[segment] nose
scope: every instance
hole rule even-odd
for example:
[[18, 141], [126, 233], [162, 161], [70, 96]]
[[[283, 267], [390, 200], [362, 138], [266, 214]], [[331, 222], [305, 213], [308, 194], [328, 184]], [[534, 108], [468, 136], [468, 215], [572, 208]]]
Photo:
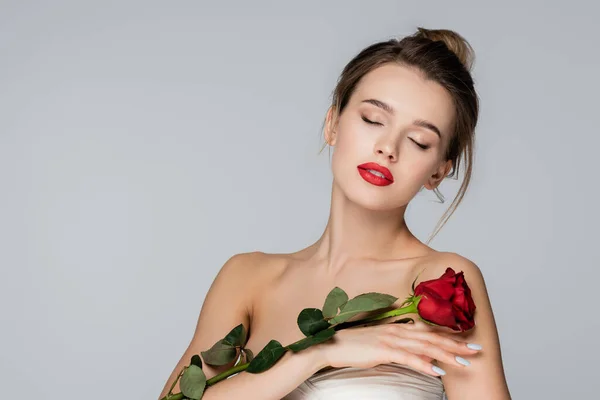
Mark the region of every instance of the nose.
[[398, 159], [398, 152], [396, 144], [392, 138], [387, 138], [376, 143], [374, 151], [377, 156], [381, 155], [389, 159], [389, 161], [394, 162]]

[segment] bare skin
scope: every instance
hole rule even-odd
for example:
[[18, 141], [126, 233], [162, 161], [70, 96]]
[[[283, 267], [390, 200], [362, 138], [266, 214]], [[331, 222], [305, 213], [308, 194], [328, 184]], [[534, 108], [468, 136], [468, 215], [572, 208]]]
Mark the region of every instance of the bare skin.
[[[399, 297], [398, 304], [410, 293], [410, 285], [417, 275], [417, 270], [434, 261], [437, 252], [421, 242], [412, 234], [405, 223], [404, 216], [408, 204], [422, 186], [432, 189], [438, 186], [451, 168], [451, 162], [443, 159], [443, 152], [448, 142], [454, 117], [454, 107], [450, 96], [440, 84], [423, 79], [419, 72], [402, 66], [389, 64], [376, 69], [364, 77], [343, 113], [339, 114], [331, 107], [328, 112], [324, 134], [328, 144], [333, 147], [332, 170], [334, 177], [331, 200], [331, 213], [324, 232], [315, 244], [293, 254], [266, 256], [267, 263], [273, 266], [273, 274], [261, 288], [252, 313], [252, 333], [248, 346], [251, 350], [260, 349], [271, 338], [275, 338], [285, 345], [303, 337], [296, 324], [296, 317], [304, 307], [321, 307], [328, 292], [337, 285], [351, 296], [370, 291], [392, 294]], [[366, 162], [376, 162], [388, 168], [394, 176], [394, 183], [383, 187], [366, 182], [358, 173], [356, 166]], [[437, 127], [440, 133], [411, 123], [417, 119], [426, 120]], [[372, 98], [393, 107], [393, 114], [372, 103]]]
[[[207, 349], [240, 322], [249, 328], [248, 348], [256, 354], [273, 338], [286, 346], [304, 337], [297, 325], [296, 319], [301, 310], [308, 307], [322, 308], [324, 300], [332, 287], [339, 286], [351, 296], [372, 291], [394, 295], [400, 299], [392, 308], [397, 307], [410, 292], [411, 283], [423, 269], [417, 282], [437, 278], [449, 267], [464, 272], [476, 305], [475, 328], [463, 334], [452, 333], [449, 329], [433, 328], [420, 324], [419, 328], [484, 346], [483, 352], [467, 356], [472, 365], [468, 367], [445, 363], [437, 364], [448, 372], [442, 378], [449, 400], [510, 399], [502, 365], [498, 335], [489, 299], [481, 271], [473, 262], [455, 253], [435, 251], [417, 239], [408, 228], [404, 219], [407, 206], [422, 186], [432, 191], [446, 177], [453, 164], [443, 157], [451, 136], [455, 112], [451, 97], [440, 84], [426, 80], [417, 70], [388, 63], [370, 72], [362, 78], [344, 111], [340, 115], [333, 107], [328, 110], [325, 129], [326, 142], [334, 149], [332, 160], [333, 181], [329, 221], [321, 237], [309, 247], [290, 254], [268, 254], [256, 252], [237, 255], [223, 267], [207, 294], [192, 341], [171, 375], [160, 396], [164, 396], [182, 366], [189, 364], [189, 357]], [[246, 394], [254, 387], [260, 399], [279, 398], [324, 366], [318, 356], [299, 358], [287, 355], [270, 370], [262, 374], [242, 374], [221, 382], [206, 392], [207, 400], [225, 398], [233, 391]], [[387, 186], [376, 186], [364, 180], [357, 171], [357, 164], [376, 162], [390, 170], [395, 181]], [[208, 379], [230, 366], [215, 368], [205, 365], [205, 373]], [[424, 120], [437, 127], [437, 131], [418, 124], [415, 120]], [[273, 379], [277, 380], [279, 387], [273, 387]]]
[[[262, 259], [266, 270], [270, 270], [260, 287], [260, 295], [256, 295], [252, 310], [249, 340], [246, 347], [256, 354], [272, 339], [276, 339], [285, 346], [305, 337], [297, 326], [296, 318], [303, 308], [322, 308], [324, 300], [331, 289], [337, 286], [345, 290], [350, 297], [367, 292], [376, 292], [390, 294], [400, 298], [391, 308], [399, 307], [405, 297], [410, 294], [412, 282], [420, 271], [435, 260], [437, 252], [424, 246], [411, 257], [403, 257], [383, 261], [370, 259], [347, 261], [342, 269], [333, 274], [326, 272], [325, 261], [316, 259], [315, 252], [316, 244], [303, 250], [290, 254], [263, 254]], [[376, 323], [388, 323], [392, 320], [381, 320]]]

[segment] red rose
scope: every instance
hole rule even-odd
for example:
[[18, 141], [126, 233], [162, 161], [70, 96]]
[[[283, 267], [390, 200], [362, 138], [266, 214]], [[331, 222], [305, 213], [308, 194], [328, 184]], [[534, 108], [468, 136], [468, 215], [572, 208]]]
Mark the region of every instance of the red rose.
[[422, 282], [415, 288], [415, 296], [422, 296], [417, 307], [420, 317], [425, 320], [432, 323], [450, 328], [456, 331], [465, 331], [475, 327], [474, 314], [476, 307], [471, 295], [471, 291], [466, 282], [462, 271], [456, 274], [452, 268], [448, 267], [445, 272], [440, 278]]

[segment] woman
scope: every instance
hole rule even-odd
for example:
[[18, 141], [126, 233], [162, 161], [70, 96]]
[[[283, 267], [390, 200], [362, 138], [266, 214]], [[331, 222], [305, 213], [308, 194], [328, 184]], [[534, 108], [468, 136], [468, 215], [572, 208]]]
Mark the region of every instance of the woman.
[[[341, 330], [331, 340], [297, 353], [287, 352], [270, 370], [257, 374], [242, 372], [209, 387], [204, 394], [203, 400], [248, 398], [257, 399], [442, 399], [445, 393], [449, 400], [510, 399], [503, 371], [498, 335], [483, 277], [475, 263], [455, 253], [436, 251], [417, 239], [407, 227], [404, 217], [408, 202], [423, 188], [433, 191], [443, 201], [437, 188], [444, 178], [456, 176], [461, 160], [465, 160], [466, 174], [458, 195], [445, 215], [449, 217], [464, 196], [472, 170], [474, 132], [478, 116], [478, 100], [470, 73], [472, 49], [460, 35], [452, 31], [417, 28], [417, 32], [400, 40], [395, 39], [368, 46], [349, 62], [340, 76], [324, 124], [325, 143], [333, 149], [332, 163], [333, 181], [330, 216], [324, 233], [313, 245], [291, 254], [268, 254], [256, 252], [233, 255], [222, 267], [207, 293], [192, 341], [171, 375], [160, 397], [165, 395], [182, 367], [189, 364], [190, 356], [208, 349], [240, 322], [250, 330], [246, 348], [256, 354], [273, 338], [286, 346], [304, 337], [295, 322], [301, 309], [311, 307], [320, 308], [329, 291], [337, 285], [351, 296], [371, 291], [392, 294], [400, 299], [394, 308], [409, 294], [412, 281], [418, 275], [418, 282], [440, 277], [448, 266], [464, 273], [477, 307], [475, 328], [460, 334], [418, 321], [413, 324], [391, 324], [384, 319], [378, 325]], [[204, 364], [204, 372], [209, 379], [232, 366], [212, 367]]]

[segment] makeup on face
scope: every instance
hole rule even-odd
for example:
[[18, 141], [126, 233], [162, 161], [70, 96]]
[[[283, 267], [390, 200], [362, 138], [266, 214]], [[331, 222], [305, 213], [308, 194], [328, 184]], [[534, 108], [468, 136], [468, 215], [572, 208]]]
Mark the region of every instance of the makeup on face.
[[372, 162], [367, 162], [369, 163], [364, 163], [357, 166], [358, 171], [362, 178], [366, 181], [374, 185], [379, 186], [386, 186], [392, 184], [394, 180], [393, 176], [389, 169], [376, 163]]

